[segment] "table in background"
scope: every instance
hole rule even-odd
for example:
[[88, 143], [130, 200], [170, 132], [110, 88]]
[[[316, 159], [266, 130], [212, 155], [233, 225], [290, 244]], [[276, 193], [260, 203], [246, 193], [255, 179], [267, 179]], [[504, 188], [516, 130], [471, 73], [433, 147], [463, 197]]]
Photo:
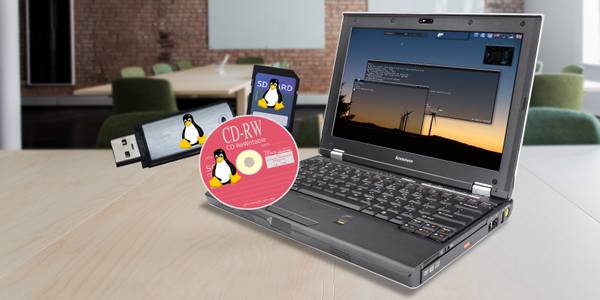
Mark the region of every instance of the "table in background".
[[600, 92], [600, 82], [596, 81], [589, 80], [585, 80], [584, 83], [584, 91], [587, 93], [592, 93]]
[[[515, 209], [509, 223], [418, 290], [410, 290], [371, 273], [253, 225], [207, 205], [197, 169], [197, 158], [193, 157], [150, 169], [142, 169], [138, 164], [115, 169], [110, 151], [0, 151], [0, 299], [214, 299], [218, 298], [245, 299], [353, 299], [357, 298], [380, 299], [416, 298], [425, 299], [600, 299], [597, 271], [600, 263], [600, 224], [590, 216], [587, 206], [598, 199], [595, 193], [571, 190], [583, 186], [594, 186], [600, 166], [600, 147], [524, 147], [514, 194]], [[572, 182], [581, 182], [576, 188], [545, 178], [547, 171], [557, 172]], [[306, 157], [316, 154], [316, 149], [301, 150], [301, 156]], [[574, 172], [567, 172], [571, 161]]]
[[[200, 67], [196, 67], [188, 70], [180, 71], [153, 76], [151, 77], [165, 79], [171, 83], [175, 95], [179, 98], [236, 98], [236, 110], [239, 115], [246, 113], [247, 105], [247, 96], [250, 90], [253, 65], [225, 65], [224, 73], [220, 75], [217, 65], [207, 65]], [[110, 96], [112, 93], [110, 84], [106, 84], [97, 86], [74, 90], [74, 95], [81, 96]]]

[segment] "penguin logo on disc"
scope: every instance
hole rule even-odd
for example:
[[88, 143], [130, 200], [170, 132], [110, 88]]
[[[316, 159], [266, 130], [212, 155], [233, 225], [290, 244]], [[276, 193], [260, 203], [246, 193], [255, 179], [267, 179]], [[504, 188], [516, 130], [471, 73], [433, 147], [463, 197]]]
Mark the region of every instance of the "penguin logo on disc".
[[184, 126], [182, 133], [182, 138], [180, 142], [180, 148], [185, 149], [191, 148], [192, 146], [205, 144], [206, 137], [203, 131], [200, 126], [196, 124], [194, 120], [192, 115], [188, 113], [183, 116], [183, 120]]
[[264, 109], [271, 108], [277, 111], [283, 109], [284, 107], [283, 101], [283, 97], [279, 89], [279, 81], [276, 79], [271, 79], [268, 86], [269, 86], [268, 90], [264, 93], [263, 97], [258, 100], [258, 106]]
[[228, 160], [224, 150], [218, 149], [214, 151], [215, 164], [212, 171], [212, 177], [209, 182], [210, 186], [214, 188], [218, 188], [224, 185], [229, 183], [234, 184], [238, 182], [241, 178], [236, 169], [233, 163]]

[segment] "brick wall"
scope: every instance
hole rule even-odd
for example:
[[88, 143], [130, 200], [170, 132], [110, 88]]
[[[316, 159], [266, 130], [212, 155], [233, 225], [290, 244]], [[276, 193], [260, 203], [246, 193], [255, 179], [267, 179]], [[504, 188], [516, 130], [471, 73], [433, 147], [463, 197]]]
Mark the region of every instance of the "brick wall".
[[[341, 13], [345, 11], [367, 11], [367, 0], [325, 0], [325, 23], [326, 41], [324, 49], [272, 50], [209, 50], [207, 35], [207, 0], [129, 0], [125, 1], [93, 0], [75, 0], [75, 46], [76, 78], [77, 88], [105, 83], [119, 77], [119, 72], [122, 67], [133, 65], [144, 66], [147, 73], [151, 73], [150, 67], [155, 63], [165, 61], [173, 64], [180, 59], [191, 59], [195, 65], [203, 65], [220, 61], [225, 54], [230, 54], [233, 62], [238, 56], [263, 56], [268, 63], [286, 59], [302, 79], [301, 92], [326, 92], [328, 88], [341, 20]], [[486, 10], [493, 12], [522, 12], [523, 0], [486, 0]], [[45, 95], [68, 94], [72, 92], [72, 87], [25, 87], [22, 95]], [[24, 66], [25, 56], [22, 50], [22, 61]], [[24, 79], [26, 74], [23, 66], [22, 73]], [[26, 32], [22, 23], [22, 33]], [[25, 49], [23, 39], [21, 48]]]

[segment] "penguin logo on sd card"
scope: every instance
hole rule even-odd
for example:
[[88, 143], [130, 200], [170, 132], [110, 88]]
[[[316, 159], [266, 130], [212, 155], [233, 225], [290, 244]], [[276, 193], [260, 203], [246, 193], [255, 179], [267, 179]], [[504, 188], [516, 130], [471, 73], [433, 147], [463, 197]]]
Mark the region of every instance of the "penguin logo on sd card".
[[263, 95], [258, 101], [258, 106], [264, 109], [272, 108], [277, 111], [283, 109], [284, 107], [282, 94], [279, 88], [279, 81], [275, 78], [270, 80], [267, 91]]

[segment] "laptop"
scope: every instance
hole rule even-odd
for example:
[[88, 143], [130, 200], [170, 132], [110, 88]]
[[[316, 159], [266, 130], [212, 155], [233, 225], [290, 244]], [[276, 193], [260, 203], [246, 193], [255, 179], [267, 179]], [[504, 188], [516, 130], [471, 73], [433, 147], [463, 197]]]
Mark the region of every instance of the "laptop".
[[542, 22], [542, 15], [504, 14], [460, 15], [456, 14], [428, 15], [357, 13], [344, 13], [318, 156], [301, 161], [298, 176], [291, 190], [272, 206], [258, 210], [237, 210], [224, 206], [208, 195], [210, 204], [287, 237], [412, 288], [417, 288], [433, 277], [480, 241], [506, 224], [513, 211], [512, 193], [527, 112]]

